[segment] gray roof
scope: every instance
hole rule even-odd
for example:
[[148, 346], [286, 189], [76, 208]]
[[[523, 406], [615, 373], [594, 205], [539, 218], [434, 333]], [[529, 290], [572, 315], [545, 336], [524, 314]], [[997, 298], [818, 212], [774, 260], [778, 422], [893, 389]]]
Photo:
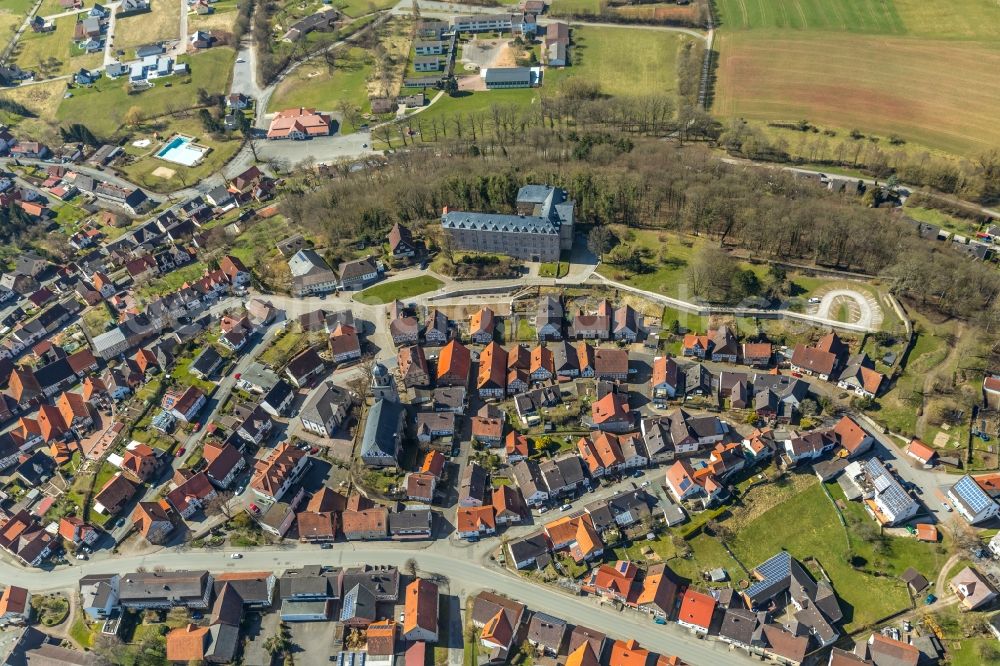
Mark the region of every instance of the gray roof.
[[175, 603], [204, 596], [210, 577], [208, 571], [175, 571], [173, 572], [138, 572], [123, 574], [119, 584], [119, 597], [123, 604], [170, 601]]
[[361, 452], [362, 457], [372, 454], [380, 455], [395, 456], [399, 433], [398, 428], [403, 407], [394, 402], [381, 399], [376, 401], [369, 411], [362, 439]]
[[353, 402], [349, 392], [345, 389], [335, 385], [329, 381], [324, 383], [321, 389], [313, 393], [303, 406], [299, 415], [304, 419], [317, 423], [326, 423], [334, 413], [336, 407], [341, 406], [348, 410]]
[[487, 69], [485, 78], [487, 83], [494, 82], [515, 82], [528, 81], [532, 80], [533, 75], [531, 69], [527, 67], [491, 67]]
[[288, 263], [290, 271], [293, 277], [301, 277], [315, 273], [326, 272], [332, 272], [330, 267], [326, 262], [318, 253], [311, 249], [303, 249], [298, 251], [288, 259]]

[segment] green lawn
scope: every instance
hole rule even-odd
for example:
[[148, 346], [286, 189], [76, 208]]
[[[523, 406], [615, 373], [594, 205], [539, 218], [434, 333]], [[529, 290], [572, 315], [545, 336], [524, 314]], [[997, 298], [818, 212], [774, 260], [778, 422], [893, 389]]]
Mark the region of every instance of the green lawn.
[[[41, 79], [71, 73], [83, 67], [90, 69], [99, 67], [103, 61], [102, 53], [88, 54], [75, 46], [73, 39], [76, 17], [64, 17], [55, 21], [55, 31], [37, 33], [27, 30], [20, 38], [14, 59], [17, 64], [26, 69], [33, 69], [39, 72]], [[57, 60], [59, 65], [52, 67], [45, 66], [45, 62], [51, 58]]]
[[553, 0], [550, 6], [549, 13], [553, 16], [591, 14], [596, 15], [600, 13], [601, 4], [599, 0]]
[[71, 98], [63, 100], [55, 117], [62, 122], [80, 122], [86, 124], [94, 133], [105, 137], [118, 134], [122, 131], [122, 120], [129, 109], [134, 106], [140, 108], [147, 119], [195, 107], [197, 103], [197, 90], [203, 89], [210, 93], [221, 93], [227, 91], [235, 53], [233, 49], [226, 47], [217, 47], [191, 56], [182, 56], [179, 61], [188, 62], [191, 71], [190, 76], [184, 77], [177, 76], [158, 81], [153, 88], [133, 95], [128, 94], [125, 82], [102, 77], [93, 87], [85, 89], [79, 88], [73, 90]]
[[[875, 555], [870, 545], [849, 537], [846, 528], [840, 523], [833, 505], [820, 484], [814, 484], [786, 501], [768, 510], [745, 525], [734, 538], [732, 548], [748, 568], [753, 568], [783, 548], [801, 561], [814, 557], [829, 575], [845, 614], [844, 626], [847, 631], [858, 629], [909, 605], [909, 597], [905, 585], [896, 578], [879, 577], [854, 569], [847, 561], [850, 552], [865, 560], [864, 567], [898, 576], [907, 566], [917, 566], [925, 576], [933, 580], [939, 566], [935, 546], [903, 538], [891, 539], [888, 554]], [[847, 515], [865, 511], [857, 504], [847, 506]], [[838, 498], [839, 486], [832, 484], [829, 491]], [[872, 520], [865, 515], [859, 517], [866, 521]]]
[[[199, 164], [189, 167], [155, 158], [154, 153], [163, 146], [154, 142], [153, 149], [144, 157], [121, 168], [128, 179], [148, 189], [159, 192], [168, 192], [190, 186], [210, 175], [219, 172], [222, 168], [239, 150], [243, 143], [241, 135], [238, 131], [219, 141], [206, 133], [200, 120], [193, 118], [168, 118], [159, 123], [158, 134], [167, 141], [177, 133], [194, 137], [197, 143], [211, 149]], [[162, 166], [172, 171], [173, 175], [166, 179], [153, 173]]]
[[306, 348], [308, 339], [304, 333], [294, 330], [286, 330], [286, 332], [275, 338], [271, 345], [260, 355], [260, 362], [280, 370], [293, 356]]
[[565, 261], [559, 261], [557, 262], [545, 262], [540, 265], [539, 272], [539, 277], [560, 278], [564, 277], [568, 274], [569, 268], [569, 263]]
[[607, 263], [601, 263], [596, 270], [606, 277], [626, 283], [638, 288], [674, 297], [690, 298], [692, 294], [686, 292], [687, 274], [689, 264], [706, 241], [700, 238], [680, 237], [669, 232], [659, 232], [648, 230], [626, 230], [622, 225], [612, 225], [613, 230], [623, 243], [635, 248], [647, 251], [652, 255], [649, 260], [651, 270], [644, 273], [632, 273], [626, 269]]
[[184, 283], [194, 281], [202, 277], [208, 267], [204, 263], [197, 261], [176, 269], [160, 277], [153, 278], [138, 288], [138, 295], [148, 301], [156, 297], [176, 291], [182, 287]]
[[379, 304], [405, 299], [435, 290], [441, 287], [443, 283], [429, 274], [417, 277], [389, 282], [374, 286], [364, 290], [353, 299], [366, 304]]
[[915, 220], [935, 225], [947, 230], [970, 237], [979, 231], [980, 225], [974, 221], [962, 219], [948, 214], [940, 210], [906, 205], [903, 210], [906, 216]]
[[354, 18], [377, 11], [387, 9], [392, 7], [396, 4], [396, 0], [338, 0], [335, 5], [348, 16]]
[[694, 38], [683, 34], [661, 31], [620, 28], [575, 26], [571, 33], [572, 42], [569, 54], [570, 66], [558, 69], [546, 68], [543, 78], [543, 87], [551, 88], [570, 78], [578, 77], [599, 83], [602, 93], [619, 96], [638, 96], [671, 93], [676, 90], [676, 60], [680, 46]]
[[[536, 102], [538, 95], [537, 89], [505, 89], [474, 92], [459, 92], [455, 96], [445, 95], [432, 105], [419, 113], [413, 115], [412, 123], [415, 128], [419, 126], [424, 127], [424, 140], [432, 140], [430, 122], [433, 118], [444, 119], [448, 124], [446, 130], [449, 135], [458, 135], [450, 121], [457, 113], [467, 114], [484, 112], [495, 106], [507, 106], [511, 105], [527, 107]], [[469, 134], [469, 128], [465, 127], [464, 132]]]
[[372, 58], [363, 48], [355, 47], [341, 51], [335, 62], [335, 70], [331, 73], [324, 59], [320, 57], [306, 62], [299, 66], [278, 85], [268, 104], [268, 112], [272, 113], [284, 109], [299, 107], [316, 108], [327, 111], [337, 110], [341, 101], [346, 101], [364, 113], [370, 110], [366, 82], [372, 73]]

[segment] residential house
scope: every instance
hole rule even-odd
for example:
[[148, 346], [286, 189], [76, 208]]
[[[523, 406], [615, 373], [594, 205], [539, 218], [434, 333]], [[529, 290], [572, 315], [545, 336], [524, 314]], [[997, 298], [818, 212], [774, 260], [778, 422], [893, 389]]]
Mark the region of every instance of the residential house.
[[547, 295], [542, 297], [539, 301], [535, 319], [536, 336], [539, 341], [554, 340], [561, 340], [564, 318], [564, 309], [561, 301], [558, 297]]
[[291, 359], [285, 369], [285, 373], [296, 388], [304, 388], [310, 385], [313, 379], [321, 374], [325, 371], [325, 365], [323, 361], [319, 356], [315, 349], [311, 347], [301, 352]]
[[991, 582], [974, 567], [968, 566], [963, 569], [949, 581], [949, 588], [958, 596], [961, 607], [965, 610], [970, 611], [979, 609], [991, 603], [998, 595], [997, 591]]
[[359, 289], [371, 282], [377, 280], [379, 276], [379, 271], [375, 264], [370, 257], [344, 262], [339, 266], [340, 282], [341, 288], [347, 290]]
[[433, 643], [438, 641], [438, 621], [439, 603], [438, 588], [436, 584], [424, 579], [416, 578], [406, 587], [404, 605], [404, 615], [402, 631], [402, 637], [409, 641], [423, 641]]
[[430, 381], [430, 371], [423, 348], [418, 345], [401, 347], [397, 353], [397, 365], [405, 388], [422, 387], [429, 385]]
[[259, 497], [276, 502], [280, 500], [305, 470], [309, 463], [309, 456], [303, 451], [294, 447], [288, 442], [282, 442], [264, 458], [256, 462], [253, 475], [250, 482], [250, 487]]
[[300, 412], [299, 417], [302, 424], [305, 429], [322, 437], [331, 437], [346, 419], [352, 408], [354, 401], [351, 393], [347, 390], [337, 386], [328, 381], [318, 390], [312, 393]]
[[442, 386], [457, 386], [464, 387], [468, 385], [471, 366], [471, 356], [469, 350], [457, 340], [453, 340], [442, 348], [438, 361], [437, 376], [437, 385]]
[[395, 223], [389, 233], [388, 238], [389, 248], [393, 258], [397, 258], [411, 257], [415, 255], [417, 248], [410, 229], [398, 223]]
[[149, 543], [153, 545], [164, 545], [175, 528], [170, 516], [170, 506], [165, 499], [157, 502], [148, 502], [142, 501], [137, 504], [132, 516], [133, 524], [141, 536]]

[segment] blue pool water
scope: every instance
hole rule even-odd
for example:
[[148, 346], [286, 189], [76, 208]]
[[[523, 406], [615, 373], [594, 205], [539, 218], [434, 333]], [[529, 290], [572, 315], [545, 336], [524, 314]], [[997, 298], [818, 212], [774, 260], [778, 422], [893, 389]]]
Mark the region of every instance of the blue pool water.
[[157, 156], [162, 158], [175, 149], [189, 142], [190, 140], [184, 137], [179, 136], [174, 138], [163, 147], [157, 154]]

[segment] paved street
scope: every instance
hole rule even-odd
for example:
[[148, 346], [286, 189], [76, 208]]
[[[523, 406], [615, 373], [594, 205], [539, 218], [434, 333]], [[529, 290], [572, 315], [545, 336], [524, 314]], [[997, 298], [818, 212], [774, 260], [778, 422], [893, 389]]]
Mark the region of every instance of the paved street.
[[698, 640], [676, 625], [656, 626], [646, 616], [631, 612], [619, 612], [600, 606], [593, 600], [574, 597], [528, 581], [491, 564], [484, 564], [482, 549], [452, 549], [446, 541], [419, 543], [337, 544], [333, 550], [321, 550], [315, 546], [257, 550], [245, 552], [242, 559], [231, 560], [228, 551], [200, 551], [184, 550], [162, 551], [150, 555], [83, 562], [49, 572], [23, 569], [0, 563], [0, 579], [18, 581], [35, 592], [76, 586], [78, 578], [87, 574], [134, 571], [139, 566], [149, 570], [161, 566], [171, 569], [208, 569], [214, 571], [253, 570], [281, 570], [319, 563], [327, 565], [348, 566], [363, 564], [387, 564], [402, 567], [410, 557], [416, 558], [422, 572], [443, 574], [450, 579], [452, 593], [464, 598], [482, 588], [495, 589], [524, 603], [533, 610], [545, 612], [610, 633], [617, 638], [635, 637], [647, 648], [663, 653], [676, 655], [693, 664], [701, 665], [754, 663], [753, 659], [738, 652], [731, 652], [723, 642]]

